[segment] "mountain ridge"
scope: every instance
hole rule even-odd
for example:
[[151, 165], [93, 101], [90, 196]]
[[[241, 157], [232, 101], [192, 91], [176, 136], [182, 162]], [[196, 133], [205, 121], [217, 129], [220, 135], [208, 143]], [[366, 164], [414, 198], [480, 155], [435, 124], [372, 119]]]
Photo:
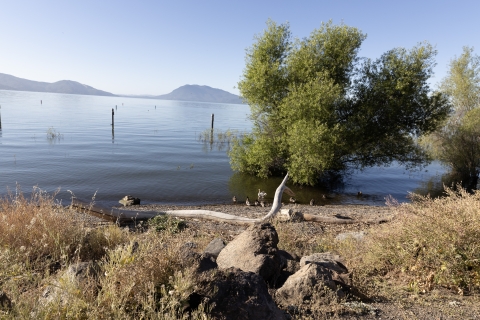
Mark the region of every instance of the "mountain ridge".
[[191, 85], [187, 84], [176, 89], [171, 92], [172, 93], [156, 96], [152, 98], [166, 100], [188, 101], [207, 102], [218, 103], [222, 103], [243, 104], [242, 99], [238, 96], [223, 90], [204, 85]]
[[111, 96], [117, 96], [112, 93], [96, 89], [92, 87], [75, 81], [67, 80], [62, 80], [52, 83], [36, 81], [16, 77], [11, 75], [0, 73], [0, 89], [5, 90], [25, 91], [42, 92], [60, 93], [75, 94], [88, 95]]
[[94, 88], [90, 86], [71, 80], [63, 80], [51, 83], [29, 80], [2, 73], [0, 73], [0, 90], [28, 91], [87, 95], [126, 97], [131, 97], [166, 100], [189, 101], [217, 103], [242, 104], [243, 102], [239, 96], [223, 90], [204, 85], [185, 85], [178, 88], [167, 94], [159, 95], [125, 95], [115, 94]]

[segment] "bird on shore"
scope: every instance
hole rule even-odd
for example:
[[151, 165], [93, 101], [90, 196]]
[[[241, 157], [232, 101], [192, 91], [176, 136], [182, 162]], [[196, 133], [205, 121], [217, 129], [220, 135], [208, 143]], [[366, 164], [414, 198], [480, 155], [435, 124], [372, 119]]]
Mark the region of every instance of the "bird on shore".
[[245, 202], [247, 206], [250, 206], [251, 205], [248, 195]]
[[258, 190], [258, 197], [259, 199], [263, 199], [267, 194], [266, 192], [262, 191], [259, 189]]
[[360, 190], [357, 194], [357, 197], [361, 197], [363, 194]]
[[296, 199], [294, 197], [290, 197], [289, 201], [291, 201], [289, 202], [295, 204], [296, 203]]
[[260, 201], [260, 203], [261, 207], [265, 207], [266, 205], [264, 201]]
[[260, 204], [260, 203], [257, 198], [254, 203], [255, 206], [259, 206]]
[[236, 196], [233, 196], [232, 200], [235, 205], [237, 203], [237, 199]]
[[311, 199], [310, 201], [310, 205], [313, 206], [315, 205], [315, 199]]

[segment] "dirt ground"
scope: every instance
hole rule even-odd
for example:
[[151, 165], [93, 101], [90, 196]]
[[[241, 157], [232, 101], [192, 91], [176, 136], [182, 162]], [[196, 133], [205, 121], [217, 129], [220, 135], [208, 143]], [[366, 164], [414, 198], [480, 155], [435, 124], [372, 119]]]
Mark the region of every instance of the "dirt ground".
[[[328, 307], [320, 312], [301, 318], [312, 319], [441, 319], [480, 319], [480, 299], [476, 296], [464, 296], [446, 289], [440, 288], [423, 294], [400, 290], [388, 298], [377, 298], [373, 301], [366, 303], [356, 302]], [[295, 227], [304, 234], [315, 236], [322, 234], [336, 235], [340, 233], [365, 231], [367, 234], [374, 231], [376, 226], [361, 221], [388, 217], [394, 219], [394, 209], [386, 206], [342, 205], [308, 206], [310, 205], [288, 204], [282, 208], [289, 208], [299, 212], [324, 216], [359, 220], [359, 223], [347, 224], [330, 224], [314, 222], [300, 222]], [[208, 210], [252, 218], [259, 218], [267, 214], [270, 208], [257, 206], [247, 206], [243, 204], [227, 205], [220, 205], [185, 206], [163, 205], [145, 205], [135, 206], [134, 210], [143, 211], [161, 211], [187, 209], [197, 209]], [[185, 219], [189, 228], [199, 234], [212, 237], [222, 237], [227, 243], [249, 226], [201, 219]], [[345, 261], [347, 268], [349, 261]]]

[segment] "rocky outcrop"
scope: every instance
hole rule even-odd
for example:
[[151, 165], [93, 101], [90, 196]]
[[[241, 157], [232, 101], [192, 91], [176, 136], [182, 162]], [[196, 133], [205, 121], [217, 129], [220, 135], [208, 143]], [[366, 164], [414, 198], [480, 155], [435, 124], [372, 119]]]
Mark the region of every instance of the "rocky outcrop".
[[250, 227], [228, 244], [220, 253], [217, 258], [217, 264], [220, 269], [226, 269], [232, 267], [238, 268], [244, 271], [249, 271], [258, 274], [269, 284], [273, 285], [278, 277], [283, 266], [282, 263], [283, 260], [278, 253], [277, 245], [279, 240], [278, 235], [274, 227], [268, 223], [256, 224]]
[[311, 263], [304, 266], [298, 271], [287, 279], [285, 283], [276, 293], [275, 300], [280, 304], [286, 307], [291, 306], [298, 306], [307, 303], [329, 304], [334, 299], [345, 296], [345, 292], [342, 287], [347, 286], [334, 270], [332, 270], [315, 263]]
[[227, 269], [215, 272], [206, 273], [201, 276], [197, 283], [197, 290], [190, 296], [190, 307], [195, 308], [195, 302], [205, 301], [208, 305], [213, 306], [211, 313], [215, 318], [222, 319], [242, 320], [253, 319], [278, 320], [286, 319], [285, 313], [278, 308], [269, 293], [265, 282], [260, 275], [252, 272], [246, 272], [236, 268], [227, 268]]

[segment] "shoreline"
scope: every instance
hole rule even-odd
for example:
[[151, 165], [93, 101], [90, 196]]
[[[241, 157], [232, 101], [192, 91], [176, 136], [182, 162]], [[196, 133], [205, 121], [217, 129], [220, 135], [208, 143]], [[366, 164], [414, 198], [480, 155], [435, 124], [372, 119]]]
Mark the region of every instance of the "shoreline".
[[[351, 204], [316, 205], [312, 206], [304, 204], [287, 204], [282, 206], [282, 209], [291, 209], [294, 211], [316, 215], [333, 217], [340, 216], [355, 219], [359, 219], [366, 218], [371, 219], [383, 217], [391, 214], [393, 207], [384, 206], [365, 205]], [[117, 206], [115, 208], [134, 211], [160, 211], [194, 209], [215, 211], [240, 216], [251, 218], [259, 218], [266, 215], [270, 210], [270, 206], [266, 207], [256, 206], [247, 206], [243, 203], [239, 204], [216, 204], [194, 205], [168, 205], [152, 204], [138, 205], [129, 207]]]

